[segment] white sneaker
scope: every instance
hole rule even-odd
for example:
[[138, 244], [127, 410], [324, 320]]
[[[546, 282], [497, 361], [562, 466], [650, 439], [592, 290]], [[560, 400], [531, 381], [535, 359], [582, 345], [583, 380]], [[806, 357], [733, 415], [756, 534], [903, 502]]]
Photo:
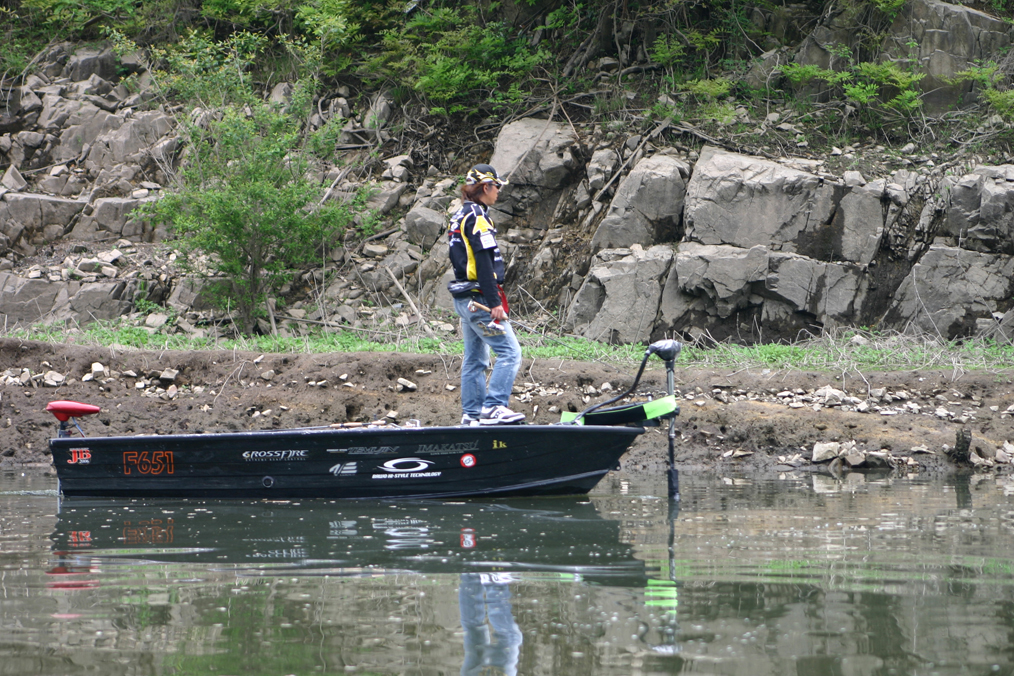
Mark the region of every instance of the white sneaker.
[[480, 424], [478, 418], [474, 418], [467, 414], [463, 414], [460, 423], [461, 426], [472, 426]]
[[509, 424], [521, 422], [526, 418], [525, 414], [513, 411], [507, 407], [498, 405], [491, 407], [483, 407], [480, 416], [479, 423], [483, 425], [500, 424]]

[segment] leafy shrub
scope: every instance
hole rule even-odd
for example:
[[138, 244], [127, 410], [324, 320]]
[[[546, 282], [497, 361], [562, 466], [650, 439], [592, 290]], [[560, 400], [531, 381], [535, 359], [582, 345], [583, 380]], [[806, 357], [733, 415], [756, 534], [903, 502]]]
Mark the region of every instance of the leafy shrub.
[[292, 118], [264, 103], [227, 107], [205, 128], [189, 127], [191, 159], [181, 173], [180, 186], [149, 207], [148, 215], [168, 225], [186, 251], [210, 255], [216, 277], [216, 294], [221, 306], [227, 303], [236, 310], [242, 327], [248, 334], [267, 293], [289, 275], [289, 270], [312, 263], [351, 222], [356, 211], [363, 208], [363, 197], [349, 204], [333, 202], [318, 205], [323, 186], [306, 178], [306, 161], [299, 151], [299, 131]]
[[435, 103], [471, 100], [521, 79], [530, 74], [534, 68], [550, 59], [550, 55], [546, 50], [533, 48], [522, 38], [514, 37], [506, 24], [495, 22], [483, 23], [475, 6], [437, 8], [414, 16], [400, 30], [388, 32], [384, 37], [385, 53], [370, 61], [363, 75], [382, 76], [409, 82], [413, 88]]
[[1008, 120], [1014, 119], [1014, 90], [1000, 91], [993, 89], [988, 89], [983, 92], [984, 96], [996, 113]]
[[717, 78], [693, 80], [687, 82], [683, 85], [684, 89], [700, 100], [708, 101], [712, 101], [729, 95], [732, 88], [732, 83], [728, 78], [722, 77]]
[[838, 71], [823, 69], [815, 65], [786, 64], [780, 68], [783, 75], [796, 86], [803, 86], [815, 82], [825, 83], [833, 96], [837, 94], [844, 99], [865, 109], [889, 109], [907, 116], [914, 114], [922, 105], [921, 97], [914, 87], [925, 75], [904, 70], [895, 62], [854, 62], [850, 49], [832, 46], [828, 50], [846, 61], [845, 68]]

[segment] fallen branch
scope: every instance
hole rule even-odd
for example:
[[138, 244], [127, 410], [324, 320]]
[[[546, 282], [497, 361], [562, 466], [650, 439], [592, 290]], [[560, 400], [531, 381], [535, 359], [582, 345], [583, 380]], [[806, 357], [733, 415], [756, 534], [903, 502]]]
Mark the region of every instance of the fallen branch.
[[416, 314], [421, 325], [428, 335], [432, 337], [436, 337], [432, 330], [427, 324], [422, 314], [400, 282], [389, 267], [383, 268], [388, 272], [395, 285], [405, 299]]

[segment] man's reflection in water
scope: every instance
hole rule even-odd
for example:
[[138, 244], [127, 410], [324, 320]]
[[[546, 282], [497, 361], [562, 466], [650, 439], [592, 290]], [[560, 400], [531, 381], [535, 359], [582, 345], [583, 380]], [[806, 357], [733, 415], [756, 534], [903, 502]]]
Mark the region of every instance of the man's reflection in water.
[[463, 573], [459, 593], [459, 604], [462, 627], [464, 631], [464, 661], [461, 671], [462, 676], [502, 674], [509, 676], [516, 676], [520, 647], [522, 643], [522, 632], [513, 618], [508, 583], [513, 580], [509, 574]]

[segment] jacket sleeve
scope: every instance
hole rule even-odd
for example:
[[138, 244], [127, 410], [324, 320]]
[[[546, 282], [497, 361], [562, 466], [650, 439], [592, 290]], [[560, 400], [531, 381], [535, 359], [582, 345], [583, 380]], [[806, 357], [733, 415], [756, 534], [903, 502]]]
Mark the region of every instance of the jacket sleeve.
[[494, 257], [497, 247], [492, 229], [492, 224], [480, 214], [475, 217], [467, 219], [463, 226], [463, 235], [467, 238], [474, 257], [477, 279], [484, 298], [484, 304], [491, 308], [501, 305], [498, 286], [495, 278]]

